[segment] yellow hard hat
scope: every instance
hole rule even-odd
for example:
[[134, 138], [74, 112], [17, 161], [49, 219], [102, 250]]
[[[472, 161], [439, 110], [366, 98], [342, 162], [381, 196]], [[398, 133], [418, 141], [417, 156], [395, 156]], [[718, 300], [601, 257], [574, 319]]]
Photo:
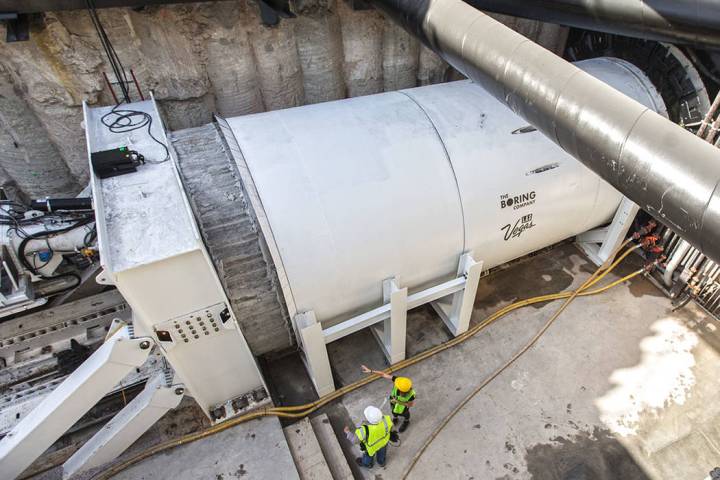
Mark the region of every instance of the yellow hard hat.
[[406, 377], [397, 377], [395, 380], [394, 384], [397, 389], [402, 392], [406, 392], [410, 391], [412, 387], [412, 380]]

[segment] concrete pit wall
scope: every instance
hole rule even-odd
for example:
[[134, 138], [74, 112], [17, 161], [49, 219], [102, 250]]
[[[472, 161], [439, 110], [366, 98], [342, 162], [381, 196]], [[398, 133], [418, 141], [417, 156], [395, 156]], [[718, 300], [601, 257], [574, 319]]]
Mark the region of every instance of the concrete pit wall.
[[[151, 89], [163, 107], [168, 129], [175, 130], [197, 126], [210, 122], [214, 111], [224, 116], [234, 116], [442, 82], [457, 78], [457, 73], [435, 55], [374, 10], [354, 10], [343, 0], [306, 0], [292, 4], [298, 18], [281, 20], [279, 26], [263, 26], [256, 1], [248, 0], [100, 10], [100, 18], [126, 69], [133, 69], [146, 96]], [[84, 136], [81, 125], [83, 100], [92, 105], [114, 102], [103, 79], [103, 71], [113, 78], [89, 16], [85, 11], [64, 11], [32, 15], [30, 41], [0, 44], [0, 182], [18, 198], [51, 195], [73, 195], [89, 181]], [[563, 52], [567, 32], [565, 28], [506, 16], [500, 19], [553, 51]], [[5, 38], [5, 26], [0, 24], [0, 38]]]

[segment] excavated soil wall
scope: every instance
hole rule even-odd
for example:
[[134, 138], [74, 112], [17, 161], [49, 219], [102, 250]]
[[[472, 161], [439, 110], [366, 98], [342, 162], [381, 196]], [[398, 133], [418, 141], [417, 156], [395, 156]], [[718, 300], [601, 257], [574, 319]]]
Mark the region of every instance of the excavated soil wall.
[[[170, 131], [198, 126], [210, 122], [214, 112], [227, 117], [345, 98], [452, 80], [461, 77], [434, 54], [374, 10], [355, 10], [344, 0], [297, 0], [292, 6], [297, 18], [283, 19], [276, 26], [264, 26], [257, 2], [247, 0], [99, 10], [99, 16], [125, 68], [133, 70], [145, 95], [152, 91], [160, 104]], [[87, 11], [62, 11], [32, 15], [29, 42], [0, 43], [0, 183], [12, 195], [20, 198], [77, 194], [88, 182], [88, 169], [82, 125], [82, 101], [96, 106], [114, 103], [102, 72], [114, 79]], [[497, 15], [503, 22], [553, 51], [562, 52], [568, 32], [562, 27]], [[0, 25], [0, 38], [5, 38], [4, 26]]]

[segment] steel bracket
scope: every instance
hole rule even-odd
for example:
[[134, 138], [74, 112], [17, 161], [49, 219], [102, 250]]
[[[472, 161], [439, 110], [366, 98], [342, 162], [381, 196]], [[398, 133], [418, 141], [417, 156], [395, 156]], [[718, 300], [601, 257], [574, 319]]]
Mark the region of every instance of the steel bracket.
[[311, 379], [318, 394], [321, 396], [328, 394], [335, 390], [328, 354], [321, 324], [317, 320], [313, 310], [296, 314], [294, 320], [299, 336], [300, 345], [304, 353], [303, 358]]
[[460, 258], [456, 278], [450, 280], [409, 295], [408, 288], [400, 288], [396, 277], [383, 280], [383, 305], [327, 328], [323, 329], [312, 311], [299, 314], [294, 317], [295, 328], [298, 332], [306, 366], [317, 391], [321, 396], [335, 390], [326, 345], [365, 328], [370, 328], [378, 342], [389, 363], [393, 364], [405, 359], [407, 311], [425, 304], [432, 305], [453, 335], [460, 335], [468, 329], [483, 263], [475, 261], [470, 253], [464, 253]]
[[621, 244], [625, 239], [639, 210], [638, 206], [626, 197], [623, 197], [613, 219], [609, 225], [592, 230], [576, 236], [576, 244], [588, 257], [593, 263], [599, 266], [603, 265]]
[[465, 283], [464, 288], [460, 291], [432, 302], [431, 305], [453, 335], [457, 336], [468, 330], [472, 313], [480, 277], [482, 272], [483, 262], [476, 262], [470, 253], [465, 253], [460, 260], [458, 270], [458, 278], [465, 278]]
[[390, 364], [394, 364], [405, 359], [406, 351], [406, 328], [408, 304], [408, 289], [399, 287], [395, 278], [391, 278], [383, 281], [383, 294], [384, 304], [390, 305], [390, 316], [381, 322], [376, 324], [371, 327], [371, 331], [377, 339], [386, 358]]

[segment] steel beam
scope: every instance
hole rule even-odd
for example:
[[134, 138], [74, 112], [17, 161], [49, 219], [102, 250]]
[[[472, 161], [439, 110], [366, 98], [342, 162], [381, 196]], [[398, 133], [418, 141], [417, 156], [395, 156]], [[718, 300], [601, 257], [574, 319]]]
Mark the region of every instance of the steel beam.
[[0, 441], [0, 470], [2, 478], [12, 479], [17, 477], [96, 403], [133, 369], [143, 364], [151, 350], [152, 342], [146, 338], [132, 338], [129, 327], [123, 327], [111, 337], [19, 423]]
[[592, 230], [577, 236], [576, 241], [578, 245], [585, 253], [592, 262], [599, 266], [603, 265], [608, 261], [625, 239], [640, 208], [627, 198], [623, 199], [611, 223], [607, 226]]
[[662, 221], [713, 260], [720, 261], [720, 150], [647, 108], [460, 0], [371, 0], [374, 4], [456, 68], [482, 86], [496, 98], [650, 214]]
[[[325, 339], [325, 343], [330, 343], [351, 334], [384, 321], [391, 318], [392, 306], [390, 302], [362, 314], [356, 316], [323, 330], [323, 334]], [[406, 301], [407, 307], [407, 311], [417, 307], [462, 291], [465, 287], [466, 283], [466, 278], [461, 275], [459, 277], [429, 288], [408, 296]]]
[[465, 284], [464, 289], [442, 299], [430, 303], [453, 335], [457, 336], [467, 331], [469, 327], [479, 282], [482, 273], [483, 261], [476, 262], [470, 253], [465, 253], [460, 259], [458, 271], [458, 277], [465, 279]]
[[[22, 14], [29, 13], [38, 13], [48, 11], [73, 10], [87, 9], [86, 0], [0, 0], [0, 12], [14, 12]], [[95, 0], [96, 8], [126, 7], [140, 7], [150, 5], [155, 5], [185, 3], [193, 2], [198, 0]]]
[[63, 465], [63, 478], [69, 478], [77, 474], [102, 465], [113, 460], [129, 447], [167, 412], [177, 407], [184, 396], [185, 390], [184, 386], [180, 384], [172, 384], [172, 373], [164, 371], [158, 371], [147, 383], [143, 391], [119, 412], [100, 430], [67, 460]]
[[716, 0], [627, 0], [619, 1], [573, 0], [465, 0], [465, 2], [481, 10], [565, 25], [569, 26], [639, 38], [666, 42], [688, 44], [700, 47], [720, 48], [720, 3]]
[[299, 340], [304, 354], [303, 358], [307, 369], [318, 395], [322, 397], [334, 391], [335, 387], [326, 346], [321, 325], [317, 320], [313, 311], [309, 311], [296, 314], [294, 320], [299, 336]]
[[383, 296], [385, 304], [390, 305], [390, 316], [381, 323], [372, 326], [371, 331], [379, 343], [388, 361], [391, 365], [396, 363], [405, 359], [406, 349], [406, 329], [408, 305], [408, 289], [399, 287], [395, 278], [390, 278], [383, 281]]
[[[87, 0], [0, 0], [0, 16], [4, 11], [9, 15], [25, 14], [67, 10], [82, 10], [87, 8]], [[197, 2], [197, 0], [95, 0], [95, 8], [118, 8], [127, 7], [136, 8], [145, 6]], [[291, 11], [289, 0], [256, 0], [262, 10], [267, 8], [275, 17], [291, 18], [295, 16]], [[228, 0], [213, 0], [217, 1], [230, 1]], [[0, 20], [4, 20], [1, 16]]]

